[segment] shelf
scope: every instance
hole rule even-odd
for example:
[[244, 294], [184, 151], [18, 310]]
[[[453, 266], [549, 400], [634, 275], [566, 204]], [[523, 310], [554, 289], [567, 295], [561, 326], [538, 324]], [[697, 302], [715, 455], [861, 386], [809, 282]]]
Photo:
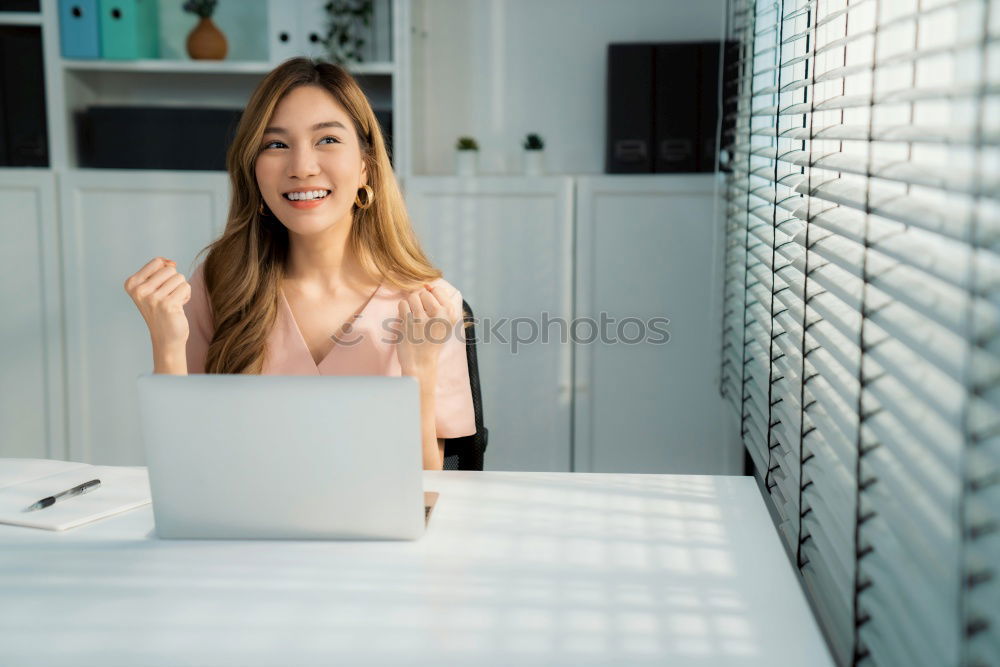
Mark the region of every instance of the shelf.
[[[250, 74], [259, 75], [266, 74], [274, 68], [275, 64], [263, 61], [216, 61], [149, 59], [129, 60], [79, 59], [62, 59], [62, 65], [66, 70], [83, 71], [114, 71], [138, 73], [180, 73], [203, 74]], [[392, 75], [395, 70], [394, 63], [378, 62], [376, 63], [360, 63], [347, 67], [351, 72], [358, 75]]]
[[42, 17], [40, 13], [34, 12], [0, 12], [0, 26], [9, 26], [13, 25], [28, 26], [42, 26]]
[[395, 72], [395, 65], [391, 62], [371, 62], [367, 63], [359, 63], [348, 66], [348, 70], [353, 74], [362, 75], [393, 75]]
[[62, 59], [63, 67], [69, 70], [88, 71], [119, 71], [137, 73], [186, 73], [231, 74], [241, 73], [250, 74], [263, 74], [271, 70], [273, 66], [269, 62], [255, 61], [213, 61], [145, 59], [135, 60], [72, 59]]

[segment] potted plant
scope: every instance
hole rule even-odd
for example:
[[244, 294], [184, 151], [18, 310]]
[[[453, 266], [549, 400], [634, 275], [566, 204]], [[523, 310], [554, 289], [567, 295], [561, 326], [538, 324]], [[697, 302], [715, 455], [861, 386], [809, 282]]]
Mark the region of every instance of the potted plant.
[[523, 167], [525, 175], [541, 175], [543, 172], [543, 156], [544, 142], [538, 134], [530, 133], [525, 138], [523, 145]]
[[217, 0], [189, 0], [183, 4], [183, 10], [197, 15], [200, 20], [188, 35], [186, 43], [187, 52], [192, 59], [221, 60], [225, 58], [228, 50], [228, 44], [224, 35], [212, 21], [211, 17], [217, 5]]
[[368, 38], [371, 34], [371, 24], [373, 16], [373, 0], [331, 0], [324, 5], [327, 16], [326, 36], [318, 39], [326, 48], [328, 60], [336, 64], [345, 65], [362, 62], [364, 58], [364, 47]]
[[474, 138], [467, 136], [462, 136], [457, 140], [456, 147], [456, 173], [460, 176], [475, 176], [478, 151], [478, 144]]

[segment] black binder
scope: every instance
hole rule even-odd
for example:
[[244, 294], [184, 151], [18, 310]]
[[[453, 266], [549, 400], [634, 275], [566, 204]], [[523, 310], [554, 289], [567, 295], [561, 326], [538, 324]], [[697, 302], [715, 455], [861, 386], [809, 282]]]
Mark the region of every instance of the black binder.
[[49, 165], [45, 94], [45, 83], [41, 31], [38, 26], [2, 26], [0, 30], [0, 114], [0, 157], [4, 166], [25, 167], [45, 167]]
[[717, 149], [716, 135], [718, 126], [718, 101], [719, 43], [701, 43], [699, 47], [699, 124], [698, 135], [699, 139], [697, 171], [714, 171]]
[[391, 109], [373, 109], [374, 114], [382, 132], [384, 141], [390, 160], [390, 164], [394, 164], [393, 135], [393, 115]]
[[699, 170], [699, 156], [701, 152], [699, 125], [704, 113], [700, 96], [702, 77], [700, 66], [701, 44], [696, 43], [657, 44], [655, 56], [654, 84], [655, 88], [654, 135], [655, 155], [654, 172], [693, 172]]
[[607, 128], [605, 168], [607, 173], [648, 173], [652, 171], [653, 161], [652, 145], [653, 137], [653, 46], [646, 44], [610, 44], [608, 50], [607, 113]]

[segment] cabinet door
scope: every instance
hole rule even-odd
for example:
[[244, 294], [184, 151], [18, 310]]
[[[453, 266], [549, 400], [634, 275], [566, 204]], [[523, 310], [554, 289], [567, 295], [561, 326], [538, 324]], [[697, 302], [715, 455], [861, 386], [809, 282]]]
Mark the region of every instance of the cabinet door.
[[67, 393], [70, 459], [102, 464], [141, 465], [144, 461], [135, 394], [137, 375], [152, 371], [151, 346], [147, 326], [124, 288], [124, 280], [156, 255], [176, 259], [179, 271], [190, 278], [196, 253], [206, 246], [224, 226], [228, 197], [226, 174], [216, 172], [194, 172], [83, 170], [66, 173], [60, 184], [65, 296]]
[[0, 178], [0, 233], [4, 241], [0, 244], [0, 371], [0, 457], [66, 458], [63, 388], [62, 328], [60, 305], [59, 261], [55, 199], [55, 178], [50, 170], [23, 170], [3, 169]]
[[[600, 323], [603, 314], [608, 335], [590, 343], [576, 342], [576, 385], [574, 413], [577, 470], [602, 472], [715, 474], [739, 472], [740, 457], [724, 444], [722, 400], [718, 390], [721, 312], [717, 309], [719, 284], [714, 279], [718, 256], [712, 175], [580, 178], [577, 191], [576, 315]], [[651, 317], [667, 318], [668, 340], [648, 328]], [[635, 342], [641, 330], [635, 321], [624, 324], [627, 317], [642, 321], [646, 336]], [[581, 326], [580, 339], [588, 336]]]
[[[543, 178], [497, 177], [466, 179], [443, 177], [413, 177], [406, 182], [407, 204], [420, 240], [431, 261], [443, 271], [445, 278], [459, 289], [477, 317], [478, 355], [486, 426], [491, 434], [484, 465], [489, 470], [570, 471], [570, 410], [571, 344], [558, 341], [557, 326], [548, 342], [535, 341], [514, 347], [511, 328], [517, 327], [522, 338], [530, 337], [531, 322], [540, 323], [544, 312], [549, 319], [571, 319], [572, 180], [555, 176]], [[510, 320], [527, 318], [514, 326]]]

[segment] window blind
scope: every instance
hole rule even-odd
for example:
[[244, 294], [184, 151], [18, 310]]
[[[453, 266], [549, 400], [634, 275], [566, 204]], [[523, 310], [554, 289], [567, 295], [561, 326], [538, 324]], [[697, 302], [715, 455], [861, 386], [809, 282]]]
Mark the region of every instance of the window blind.
[[777, 526], [839, 665], [1000, 665], [1000, 0], [728, 0], [728, 37], [736, 42], [726, 158], [728, 169], [721, 390], [739, 416], [742, 438], [777, 519]]

